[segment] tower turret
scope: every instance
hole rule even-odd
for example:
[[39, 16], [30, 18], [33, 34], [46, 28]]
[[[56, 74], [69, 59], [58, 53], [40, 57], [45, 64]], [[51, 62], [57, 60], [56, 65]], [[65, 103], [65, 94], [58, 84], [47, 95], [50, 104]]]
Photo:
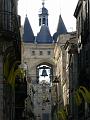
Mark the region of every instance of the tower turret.
[[57, 37], [62, 34], [66, 34], [67, 32], [67, 30], [63, 20], [61, 14], [60, 14], [58, 23], [57, 30], [54, 34], [53, 37], [55, 43], [57, 41]]
[[33, 31], [28, 18], [26, 14], [24, 25], [24, 31], [23, 38], [23, 42], [32, 43], [34, 43], [34, 39], [35, 39]]
[[39, 15], [39, 26], [45, 25], [48, 26], [48, 10], [44, 7], [45, 3], [45, 0], [43, 0], [42, 5], [42, 7], [39, 12], [40, 12]]

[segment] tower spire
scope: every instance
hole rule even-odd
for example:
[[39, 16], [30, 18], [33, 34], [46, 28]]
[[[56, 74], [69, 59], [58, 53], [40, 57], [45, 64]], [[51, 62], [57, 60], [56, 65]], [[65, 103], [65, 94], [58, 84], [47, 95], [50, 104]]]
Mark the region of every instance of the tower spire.
[[45, 0], [42, 0], [42, 5], [44, 6], [40, 9], [39, 14], [39, 26], [45, 25], [48, 26], [48, 10], [44, 7], [45, 3]]

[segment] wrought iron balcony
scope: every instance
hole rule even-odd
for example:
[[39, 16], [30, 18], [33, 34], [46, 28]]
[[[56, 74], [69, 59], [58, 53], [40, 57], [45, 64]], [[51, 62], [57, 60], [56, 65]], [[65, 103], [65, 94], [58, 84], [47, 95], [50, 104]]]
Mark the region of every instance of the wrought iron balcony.
[[0, 14], [0, 36], [8, 37], [9, 38], [10, 36], [11, 40], [13, 37], [14, 39], [17, 38], [18, 34], [19, 34], [20, 20], [20, 16], [15, 14], [13, 14], [10, 12], [1, 11]]

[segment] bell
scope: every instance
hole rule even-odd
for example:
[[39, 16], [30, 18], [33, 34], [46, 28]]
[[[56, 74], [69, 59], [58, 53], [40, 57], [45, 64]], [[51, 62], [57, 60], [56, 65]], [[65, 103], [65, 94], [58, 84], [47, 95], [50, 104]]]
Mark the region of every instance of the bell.
[[46, 77], [44, 76], [48, 76], [47, 73], [48, 72], [44, 69], [43, 68], [42, 75], [40, 76]]

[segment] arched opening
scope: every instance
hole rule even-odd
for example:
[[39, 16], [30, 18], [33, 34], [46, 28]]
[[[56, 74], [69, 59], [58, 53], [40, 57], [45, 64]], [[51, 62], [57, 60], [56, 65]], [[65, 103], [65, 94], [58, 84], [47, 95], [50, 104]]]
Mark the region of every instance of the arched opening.
[[36, 68], [37, 82], [38, 83], [44, 82], [51, 83], [53, 74], [53, 66], [51, 64], [47, 63], [43, 63], [39, 64]]
[[42, 23], [45, 24], [46, 20], [44, 17]]

